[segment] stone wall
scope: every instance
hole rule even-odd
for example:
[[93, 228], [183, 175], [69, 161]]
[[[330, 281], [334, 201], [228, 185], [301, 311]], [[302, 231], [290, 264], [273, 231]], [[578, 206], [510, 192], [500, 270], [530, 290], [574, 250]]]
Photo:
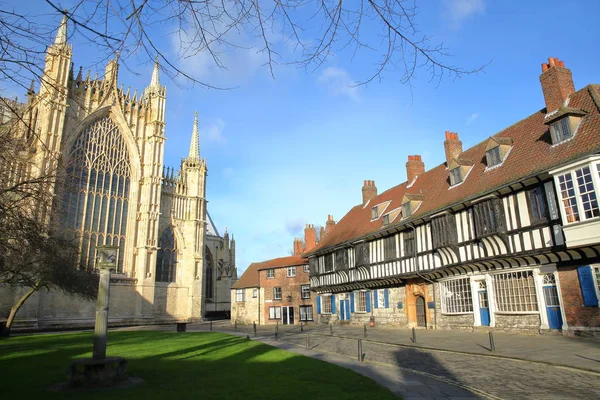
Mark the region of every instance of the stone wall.
[[514, 314], [500, 314], [496, 313], [495, 315], [496, 325], [494, 330], [500, 331], [520, 333], [540, 333], [540, 326], [541, 322], [539, 314], [526, 314], [522, 315]]
[[[156, 287], [151, 301], [147, 300], [140, 294], [143, 290], [143, 285], [137, 285], [133, 279], [111, 281], [111, 290], [109, 310], [109, 325], [147, 324], [174, 321], [187, 318], [186, 312], [188, 305], [188, 289], [184, 287]], [[83, 327], [93, 327], [95, 320], [95, 310], [96, 302], [82, 299], [78, 297], [67, 295], [60, 291], [54, 290], [47, 291], [42, 289], [30, 297], [19, 310], [13, 328], [17, 330], [22, 329], [45, 329]], [[5, 284], [0, 290], [0, 318], [7, 317], [11, 307], [26, 290], [21, 288], [12, 288]]]
[[259, 294], [261, 299], [265, 297], [262, 289], [258, 292], [256, 298], [253, 297], [253, 291], [257, 288], [245, 288], [245, 301], [241, 302], [236, 302], [236, 289], [231, 289], [231, 322], [233, 325], [236, 321], [239, 324], [249, 325], [258, 322], [259, 312], [258, 314], [259, 306]]

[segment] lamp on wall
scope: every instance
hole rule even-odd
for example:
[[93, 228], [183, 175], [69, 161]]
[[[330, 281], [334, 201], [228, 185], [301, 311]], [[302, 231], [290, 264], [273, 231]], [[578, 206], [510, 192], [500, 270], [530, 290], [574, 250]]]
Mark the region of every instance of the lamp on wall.
[[290, 295], [287, 296], [287, 301], [290, 302], [292, 301], [292, 296]]

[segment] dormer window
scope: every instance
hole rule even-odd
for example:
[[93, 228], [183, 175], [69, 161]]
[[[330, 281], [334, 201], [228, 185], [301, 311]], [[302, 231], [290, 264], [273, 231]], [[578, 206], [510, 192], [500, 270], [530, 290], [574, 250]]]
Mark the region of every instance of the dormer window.
[[550, 130], [552, 138], [552, 142], [555, 144], [566, 140], [572, 136], [569, 124], [569, 118], [564, 118], [550, 125]]
[[402, 203], [402, 219], [408, 218], [409, 216], [413, 215], [421, 204], [424, 198], [423, 194], [414, 194], [406, 193], [403, 198]]
[[488, 167], [492, 167], [498, 165], [502, 162], [502, 159], [500, 153], [500, 146], [496, 146], [486, 152], [486, 157], [487, 165]]
[[462, 182], [463, 180], [462, 172], [460, 167], [456, 167], [450, 171], [450, 182], [452, 186]]
[[410, 202], [408, 202], [402, 205], [402, 218], [405, 218], [411, 215], [411, 206]]
[[383, 220], [382, 220], [383, 225], [388, 225], [390, 222], [390, 216], [391, 215], [387, 214], [383, 216]]
[[448, 166], [450, 173], [450, 181], [452, 187], [461, 183], [465, 180], [471, 169], [474, 164], [472, 160], [464, 158], [455, 158], [450, 161]]
[[561, 143], [570, 139], [576, 135], [578, 128], [583, 116], [586, 114], [583, 110], [566, 107], [562, 107], [555, 112], [547, 115], [546, 118], [545, 124], [549, 126], [550, 134], [553, 146], [554, 145]]
[[506, 137], [500, 137], [494, 136], [489, 138], [486, 147], [486, 162], [487, 166], [486, 170], [502, 165], [502, 164], [508, 155], [513, 144], [512, 138]]
[[379, 216], [378, 206], [376, 206], [372, 208], [371, 215], [371, 219], [377, 219]]

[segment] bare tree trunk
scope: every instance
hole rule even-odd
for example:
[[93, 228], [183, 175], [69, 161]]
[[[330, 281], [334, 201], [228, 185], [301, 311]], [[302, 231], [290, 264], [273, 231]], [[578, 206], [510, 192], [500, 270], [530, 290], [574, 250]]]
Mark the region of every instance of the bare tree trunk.
[[15, 305], [11, 308], [10, 313], [6, 322], [6, 329], [7, 333], [9, 333], [13, 322], [19, 309], [30, 296], [38, 290], [40, 285], [40, 281], [38, 281], [19, 299]]

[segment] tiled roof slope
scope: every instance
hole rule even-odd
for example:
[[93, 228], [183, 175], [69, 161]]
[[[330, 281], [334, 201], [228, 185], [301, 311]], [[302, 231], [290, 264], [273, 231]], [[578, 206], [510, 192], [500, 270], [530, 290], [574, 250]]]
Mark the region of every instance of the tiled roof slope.
[[[494, 135], [513, 139], [513, 147], [501, 166], [485, 171], [485, 148], [489, 138], [462, 153], [459, 158], [472, 159], [475, 163], [471, 171], [463, 183], [450, 189], [449, 174], [444, 163], [420, 175], [411, 187], [407, 189], [407, 181], [374, 197], [365, 207], [361, 204], [354, 207], [336, 224], [336, 228], [327, 235], [309, 255], [320, 251], [366, 235], [417, 219], [426, 215], [431, 215], [455, 204], [480, 196], [527, 177], [535, 175], [589, 154], [600, 152], [600, 85], [589, 85], [570, 96], [569, 107], [582, 109], [588, 113], [583, 119], [576, 134], [571, 140], [552, 146], [548, 126], [544, 124], [545, 108]], [[423, 193], [424, 201], [411, 217], [401, 223], [396, 220], [390, 225], [383, 227], [381, 217], [371, 222], [371, 206], [387, 201], [392, 200], [386, 211], [393, 210], [401, 206], [402, 199], [405, 193]]]
[[308, 260], [300, 256], [290, 256], [286, 257], [282, 257], [260, 262], [256, 262], [251, 264], [237, 281], [232, 285], [232, 289], [237, 289], [255, 287], [259, 287], [258, 276], [258, 271], [271, 268], [280, 268], [308, 264]]

